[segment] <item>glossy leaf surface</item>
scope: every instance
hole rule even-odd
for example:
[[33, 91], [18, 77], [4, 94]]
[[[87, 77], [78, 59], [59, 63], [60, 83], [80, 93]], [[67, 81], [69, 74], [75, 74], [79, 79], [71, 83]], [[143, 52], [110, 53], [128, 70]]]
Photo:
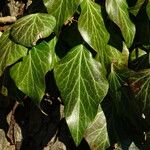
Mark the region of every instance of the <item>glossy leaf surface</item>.
[[94, 120], [90, 126], [88, 128], [85, 133], [85, 136], [84, 136], [88, 143], [91, 149], [91, 150], [95, 149], [93, 150], [105, 150], [110, 146], [109, 144], [109, 140], [107, 130], [107, 126], [105, 116], [101, 108], [100, 106], [97, 114]]
[[34, 14], [28, 15], [17, 20], [13, 26], [12, 28], [11, 35], [15, 41], [16, 42], [27, 47], [31, 47], [37, 44], [35, 43], [40, 39], [48, 37], [53, 31], [55, 27], [56, 23], [56, 21], [54, 17], [48, 14], [40, 13], [36, 13], [38, 14]]
[[106, 0], [106, 10], [111, 20], [116, 24], [117, 24], [121, 31], [126, 43], [128, 47], [130, 47], [133, 41], [135, 34], [135, 26], [130, 19], [128, 11], [128, 6], [126, 2], [126, 0]]
[[84, 40], [96, 51], [101, 55], [103, 56], [103, 52], [105, 49], [105, 47], [109, 39], [109, 34], [106, 29], [104, 23], [101, 12], [101, 9], [99, 5], [89, 0], [83, 0], [83, 2], [81, 4], [81, 14], [79, 18], [78, 24], [78, 28]]
[[20, 90], [34, 100], [35, 103], [39, 103], [44, 95], [45, 91], [45, 77], [46, 73], [52, 69], [54, 64], [55, 60], [54, 48], [56, 43], [56, 39], [53, 39], [50, 44], [49, 46], [48, 43], [44, 42], [32, 48], [27, 56], [22, 59], [24, 60], [20, 62], [13, 66], [10, 71], [11, 76], [18, 88]]
[[74, 13], [77, 9], [81, 1], [82, 0], [44, 0], [44, 3], [46, 7], [49, 14], [53, 15], [56, 19], [57, 23], [56, 30], [58, 31], [65, 22], [66, 21], [72, 17]]
[[8, 30], [7, 32], [6, 30], [0, 38], [0, 76], [2, 75], [4, 70], [5, 70], [5, 68], [11, 65], [21, 58], [22, 57], [26, 55], [27, 53], [27, 48], [24, 47], [20, 45], [13, 42], [9, 37], [9, 35], [10, 31]]
[[91, 54], [88, 51], [83, 45], [79, 45], [71, 50], [59, 63], [55, 69], [54, 67], [55, 78], [63, 99], [65, 107], [65, 116], [72, 135], [74, 140], [77, 145], [80, 144], [82, 138], [85, 131], [85, 130], [94, 119], [96, 115], [98, 108], [99, 103], [102, 101], [107, 92], [108, 88], [108, 84], [103, 74], [102, 69], [100, 63], [99, 63], [93, 59]]

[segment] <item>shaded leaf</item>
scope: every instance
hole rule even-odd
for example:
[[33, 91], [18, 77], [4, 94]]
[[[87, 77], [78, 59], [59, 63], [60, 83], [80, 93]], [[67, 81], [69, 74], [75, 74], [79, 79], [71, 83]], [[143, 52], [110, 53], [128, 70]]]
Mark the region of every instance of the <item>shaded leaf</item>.
[[44, 3], [47, 8], [48, 13], [52, 15], [56, 18], [57, 23], [56, 27], [56, 31], [60, 30], [61, 27], [64, 23], [66, 21], [69, 19], [71, 19], [71, 18], [75, 12], [82, 0], [44, 0]]
[[125, 0], [106, 0], [106, 10], [111, 20], [116, 23], [119, 27], [121, 31], [126, 43], [128, 47], [130, 47], [133, 41], [135, 34], [135, 27], [133, 23], [131, 21], [129, 17], [128, 8], [128, 6]]
[[79, 30], [83, 38], [93, 49], [99, 53], [99, 55], [103, 56], [103, 51], [105, 51], [105, 47], [109, 39], [109, 34], [106, 29], [104, 23], [101, 13], [101, 9], [99, 5], [89, 0], [83, 0], [83, 2], [81, 4], [81, 14], [79, 18], [78, 25]]
[[135, 49], [130, 53], [130, 60], [132, 61], [137, 59], [137, 58], [142, 56], [146, 54], [147, 53], [143, 50], [139, 48]]
[[125, 44], [124, 43], [122, 52], [119, 51], [114, 47], [110, 45], [108, 45], [107, 44], [106, 49], [103, 54], [103, 58], [98, 54], [96, 58], [101, 62], [102, 62], [102, 65], [104, 62], [104, 65], [107, 69], [111, 67], [109, 66], [113, 63], [116, 67], [124, 67], [128, 65], [128, 62], [129, 52]]
[[27, 15], [27, 16], [20, 18], [22, 19], [17, 20], [13, 26], [11, 31], [11, 35], [15, 41], [16, 42], [25, 46], [30, 47], [34, 46], [39, 39], [45, 38], [49, 36], [53, 31], [54, 27], [55, 29], [56, 22], [55, 18], [52, 16], [48, 14], [41, 13], [37, 13], [35, 14]]
[[143, 51], [139, 49], [139, 50], [135, 52], [135, 51], [132, 52], [130, 58], [131, 59], [129, 63], [129, 67], [134, 70], [137, 71], [143, 69], [145, 69], [150, 68], [150, 58], [149, 54], [144, 51]]
[[5, 31], [0, 38], [0, 76], [2, 75], [4, 70], [5, 70], [5, 68], [11, 65], [21, 58], [22, 57], [26, 55], [27, 53], [27, 48], [24, 47], [20, 45], [13, 42], [9, 37], [9, 35], [10, 31], [8, 30], [9, 31]]
[[65, 116], [72, 135], [76, 145], [80, 144], [80, 142], [86, 129], [93, 120], [95, 117], [97, 113], [99, 103], [102, 101], [106, 94], [108, 89], [108, 84], [103, 74], [102, 69], [99, 63], [93, 59], [91, 53], [87, 51], [87, 49], [82, 45], [78, 45], [80, 46], [75, 47], [62, 59], [54, 70], [56, 82], [61, 93], [62, 98], [63, 98], [65, 109]]
[[144, 4], [145, 0], [137, 0], [136, 5], [130, 8], [129, 9], [129, 10], [135, 17], [137, 15], [139, 11], [143, 4]]
[[145, 70], [135, 73], [134, 76], [133, 76], [130, 78], [131, 88], [137, 99], [142, 102], [143, 106], [143, 109], [147, 108], [145, 107], [149, 108], [150, 106], [150, 69], [145, 69]]
[[110, 146], [109, 144], [109, 140], [107, 130], [107, 126], [105, 116], [101, 108], [100, 106], [97, 114], [93, 122], [92, 123], [87, 129], [85, 133], [85, 138], [90, 146], [91, 150], [105, 150]]
[[129, 150], [139, 150], [139, 148], [132, 142], [129, 148]]
[[18, 63], [11, 68], [10, 72], [11, 76], [18, 88], [20, 90], [34, 100], [34, 102], [39, 103], [44, 95], [45, 91], [45, 74], [52, 69], [55, 62], [55, 58], [54, 49], [56, 43], [56, 39], [54, 39], [50, 42], [52, 43], [49, 45], [45, 42], [43, 42], [40, 44], [32, 48], [27, 56], [23, 58], [23, 61]]
[[146, 8], [147, 14], [149, 18], [150, 21], [150, 0], [149, 0]]

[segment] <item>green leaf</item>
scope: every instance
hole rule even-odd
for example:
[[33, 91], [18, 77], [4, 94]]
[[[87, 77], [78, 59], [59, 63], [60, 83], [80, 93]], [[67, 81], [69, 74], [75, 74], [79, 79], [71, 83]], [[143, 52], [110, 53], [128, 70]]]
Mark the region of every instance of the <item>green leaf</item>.
[[108, 77], [109, 87], [109, 93], [112, 99], [112, 100], [115, 105], [117, 112], [121, 111], [120, 110], [120, 105], [122, 101], [122, 90], [121, 90], [124, 83], [125, 85], [125, 83], [120, 76], [115, 70], [115, 68], [112, 62], [111, 67], [111, 71]]
[[85, 130], [93, 120], [95, 117], [97, 113], [99, 103], [101, 102], [107, 93], [108, 88], [108, 84], [103, 74], [101, 66], [99, 62], [95, 61], [92, 57], [91, 53], [82, 45], [80, 45], [73, 48], [59, 63], [54, 70], [56, 82], [61, 93], [62, 98], [63, 98], [65, 110], [64, 109], [66, 119], [72, 135], [76, 145], [79, 145], [85, 131]]
[[131, 77], [130, 80], [131, 85], [130, 85], [133, 92], [138, 100], [142, 102], [143, 106], [143, 111], [146, 107], [149, 108], [150, 108], [150, 69], [145, 69], [145, 70], [135, 73], [134, 76]]
[[83, 0], [83, 2], [81, 4], [81, 14], [79, 18], [78, 25], [79, 30], [84, 40], [96, 51], [102, 56], [104, 55], [102, 54], [105, 49], [105, 45], [106, 45], [109, 39], [109, 35], [105, 27], [101, 12], [101, 9], [99, 5], [89, 0]]
[[41, 100], [45, 92], [45, 74], [53, 68], [55, 62], [54, 49], [56, 43], [56, 39], [54, 38], [49, 45], [45, 42], [43, 42], [40, 44], [32, 48], [27, 56], [23, 58], [23, 61], [18, 63], [11, 68], [10, 72], [11, 76], [18, 88], [20, 90], [34, 100], [35, 103], [39, 103]]
[[129, 10], [135, 17], [137, 15], [139, 11], [143, 4], [144, 4], [145, 0], [137, 0], [136, 5], [130, 8], [129, 9]]
[[132, 142], [129, 148], [129, 150], [139, 150], [139, 148]]
[[109, 139], [107, 131], [107, 127], [106, 120], [105, 116], [100, 106], [97, 114], [93, 122], [92, 123], [87, 129], [85, 133], [85, 136], [84, 136], [89, 145], [91, 149], [92, 150], [105, 150], [110, 146], [109, 143]]
[[53, 31], [55, 27], [56, 23], [56, 21], [54, 17], [48, 14], [41, 13], [37, 13], [35, 14], [28, 15], [24, 17], [23, 17], [15, 22], [15, 23], [12, 28], [11, 35], [15, 41], [16, 42], [25, 46], [30, 47], [34, 46], [39, 39], [45, 38], [49, 36]]
[[118, 25], [121, 31], [127, 45], [129, 47], [131, 46], [135, 35], [135, 26], [131, 21], [129, 17], [128, 8], [128, 6], [125, 0], [106, 0], [106, 10], [110, 18], [114, 23]]
[[26, 55], [27, 53], [27, 49], [24, 47], [20, 45], [13, 42], [9, 37], [9, 35], [10, 31], [8, 30], [4, 32], [0, 38], [0, 76], [2, 75], [4, 70], [5, 70], [5, 68], [11, 65], [21, 58], [22, 57]]
[[149, 18], [150, 21], [150, 0], [149, 0], [146, 8], [147, 14]]
[[128, 65], [128, 62], [129, 52], [125, 44], [123, 44], [123, 48], [122, 53], [114, 47], [110, 45], [108, 45], [107, 44], [106, 49], [103, 54], [103, 58], [102, 59], [101, 55], [98, 54], [96, 58], [98, 60], [101, 62], [102, 62], [102, 64], [104, 63], [105, 68], [109, 69], [111, 64], [113, 63], [114, 66], [115, 64], [115, 66], [120, 68], [124, 67]]
[[64, 23], [65, 22], [69, 19], [71, 19], [71, 18], [77, 9], [79, 5], [81, 2], [81, 0], [44, 0], [44, 3], [47, 8], [48, 13], [52, 15], [56, 18], [57, 23], [56, 27], [56, 31], [60, 30], [61, 27]]

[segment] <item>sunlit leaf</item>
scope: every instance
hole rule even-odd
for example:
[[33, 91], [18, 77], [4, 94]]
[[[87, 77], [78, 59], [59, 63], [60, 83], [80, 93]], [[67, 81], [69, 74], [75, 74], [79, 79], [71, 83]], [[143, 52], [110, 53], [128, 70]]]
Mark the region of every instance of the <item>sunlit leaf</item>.
[[85, 131], [85, 130], [94, 119], [97, 113], [99, 103], [102, 101], [106, 94], [108, 89], [108, 84], [103, 74], [103, 71], [99, 62], [95, 61], [92, 57], [91, 53], [82, 45], [73, 48], [59, 63], [54, 69], [55, 76], [56, 82], [61, 93], [62, 98], [63, 98], [65, 109], [65, 116], [72, 135], [74, 140], [77, 146], [79, 144], [82, 138]]
[[79, 30], [84, 40], [96, 51], [102, 56], [103, 56], [103, 51], [105, 51], [105, 47], [109, 39], [109, 34], [106, 29], [104, 23], [101, 12], [101, 9], [99, 5], [89, 0], [83, 0], [83, 2], [81, 4], [81, 14], [79, 18], [78, 25]]
[[53, 39], [49, 45], [45, 42], [43, 42], [40, 44], [32, 48], [27, 56], [22, 59], [24, 60], [20, 62], [13, 66], [10, 71], [11, 76], [18, 88], [20, 90], [27, 95], [32, 98], [34, 102], [39, 103], [44, 95], [45, 91], [45, 74], [52, 69], [55, 62], [55, 58], [54, 49], [56, 43], [56, 39]]
[[92, 123], [87, 129], [85, 133], [85, 136], [84, 136], [88, 143], [91, 149], [92, 150], [107, 150], [105, 149], [109, 147], [109, 140], [107, 130], [107, 126], [105, 116], [101, 108], [100, 106], [97, 114], [93, 122]]
[[20, 45], [13, 42], [9, 37], [10, 30], [9, 32], [9, 30], [5, 32], [4, 32], [0, 38], [0, 76], [2, 75], [4, 70], [5, 70], [5, 68], [11, 65], [21, 58], [22, 57], [26, 55], [27, 53], [27, 48], [24, 47]]
[[44, 0], [44, 3], [47, 8], [48, 13], [52, 15], [56, 18], [57, 23], [56, 28], [57, 31], [60, 30], [61, 27], [65, 22], [66, 21], [69, 19], [71, 19], [71, 18], [78, 7], [80, 3], [83, 0]]
[[55, 27], [56, 23], [56, 21], [54, 17], [48, 14], [41, 13], [37, 13], [35, 14], [28, 15], [26, 16], [21, 18], [16, 21], [12, 28], [11, 35], [15, 41], [16, 42], [25, 46], [30, 47], [34, 46], [39, 39], [48, 37], [53, 31]]
[[118, 25], [121, 31], [126, 43], [128, 47], [130, 47], [133, 41], [135, 34], [135, 26], [131, 21], [129, 17], [128, 8], [128, 6], [125, 0], [106, 0], [106, 10], [111, 20]]

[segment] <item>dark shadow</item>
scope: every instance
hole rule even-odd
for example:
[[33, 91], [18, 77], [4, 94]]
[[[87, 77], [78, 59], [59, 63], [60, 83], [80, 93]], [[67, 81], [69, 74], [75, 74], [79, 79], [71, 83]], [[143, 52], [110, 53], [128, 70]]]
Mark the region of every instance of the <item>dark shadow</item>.
[[5, 132], [7, 134], [9, 126], [6, 119], [7, 117], [7, 116], [11, 110], [14, 104], [14, 101], [11, 99], [6, 97], [1, 94], [0, 95], [0, 129], [3, 129]]
[[22, 106], [20, 105], [17, 109], [15, 113], [15, 117], [16, 121], [21, 128], [23, 137], [23, 140], [21, 145], [20, 150], [27, 150], [25, 149], [32, 150], [42, 150], [55, 135], [57, 130], [60, 119], [60, 105], [56, 104], [55, 102], [51, 104], [43, 99], [41, 103], [42, 103], [41, 110], [43, 106], [44, 108], [45, 106], [44, 111], [47, 115], [43, 114], [39, 108], [28, 99], [27, 98], [25, 103], [24, 101], [24, 106]]
[[90, 148], [87, 142], [83, 137], [83, 139], [77, 148], [74, 142], [70, 132], [67, 124], [65, 119], [63, 118], [61, 121], [59, 128], [58, 136], [60, 141], [65, 144], [65, 145], [67, 149], [68, 150], [90, 150]]
[[2, 16], [9, 16], [10, 14], [10, 10], [7, 4], [9, 2], [6, 0], [0, 0], [0, 11], [2, 14]]

